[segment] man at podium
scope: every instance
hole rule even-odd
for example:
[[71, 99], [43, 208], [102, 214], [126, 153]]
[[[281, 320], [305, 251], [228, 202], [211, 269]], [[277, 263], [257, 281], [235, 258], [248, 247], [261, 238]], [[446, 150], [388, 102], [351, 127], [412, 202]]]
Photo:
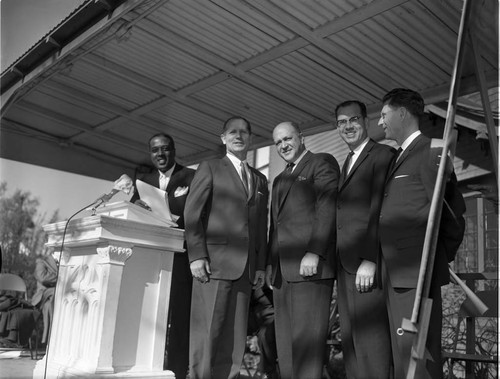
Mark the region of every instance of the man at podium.
[[[192, 285], [192, 279], [187, 254], [175, 254], [173, 263], [170, 301], [166, 347], [167, 356], [165, 368], [174, 372], [177, 378], [185, 378], [187, 374], [189, 355], [189, 327]], [[169, 135], [164, 133], [160, 133], [152, 136], [149, 141], [149, 149], [151, 161], [156, 170], [148, 174], [143, 175], [137, 179], [165, 191], [171, 213], [174, 217], [178, 217], [176, 221], [179, 228], [184, 228], [184, 219], [183, 215], [186, 199], [195, 171], [175, 162], [175, 146], [173, 138]], [[140, 199], [140, 194], [136, 188], [130, 201], [145, 208], [150, 209], [147, 203]]]

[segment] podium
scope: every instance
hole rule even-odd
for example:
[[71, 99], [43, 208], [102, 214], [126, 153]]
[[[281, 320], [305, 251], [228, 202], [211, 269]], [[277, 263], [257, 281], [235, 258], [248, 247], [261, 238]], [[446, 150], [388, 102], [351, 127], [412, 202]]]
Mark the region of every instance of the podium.
[[[150, 212], [132, 203], [124, 201], [110, 204], [98, 209], [95, 214], [72, 220], [67, 227], [55, 295], [55, 307], [48, 352], [44, 359], [36, 363], [33, 378], [176, 378], [172, 372], [163, 370], [173, 257], [175, 253], [183, 253], [184, 232], [167, 224]], [[60, 251], [66, 221], [44, 226], [48, 239], [47, 245]]]

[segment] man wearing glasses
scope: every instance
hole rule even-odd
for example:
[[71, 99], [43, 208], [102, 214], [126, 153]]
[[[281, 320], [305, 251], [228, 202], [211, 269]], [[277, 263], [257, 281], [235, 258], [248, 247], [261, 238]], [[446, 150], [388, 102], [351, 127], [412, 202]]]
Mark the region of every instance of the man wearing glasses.
[[389, 378], [391, 369], [391, 355], [389, 325], [384, 296], [376, 274], [378, 247], [377, 228], [386, 175], [395, 153], [394, 149], [386, 145], [378, 144], [367, 136], [369, 123], [365, 104], [354, 100], [348, 100], [337, 106], [335, 112], [339, 135], [349, 147], [350, 151], [344, 163], [339, 182], [337, 201], [337, 273], [339, 311], [345, 367], [348, 378], [364, 379]]
[[[166, 368], [174, 372], [177, 378], [186, 378], [189, 361], [189, 326], [192, 285], [192, 277], [189, 265], [187, 254], [174, 254], [168, 322], [169, 328], [167, 334], [168, 338], [166, 347], [167, 353], [167, 361]], [[156, 169], [150, 173], [137, 178], [144, 182], [166, 191], [171, 213], [179, 218], [175, 221], [179, 228], [184, 228], [184, 219], [183, 215], [186, 200], [195, 171], [175, 162], [175, 146], [173, 138], [169, 134], [160, 133], [151, 137], [149, 141], [149, 149], [151, 162]], [[136, 187], [134, 193], [130, 201], [149, 210], [148, 204], [141, 200]]]

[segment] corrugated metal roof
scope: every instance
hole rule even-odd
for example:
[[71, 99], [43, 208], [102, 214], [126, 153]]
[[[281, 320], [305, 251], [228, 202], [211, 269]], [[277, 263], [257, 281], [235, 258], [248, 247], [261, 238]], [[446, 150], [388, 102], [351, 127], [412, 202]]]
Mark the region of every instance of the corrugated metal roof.
[[[67, 149], [65, 154], [78, 154], [89, 162], [88, 169], [76, 166], [72, 171], [102, 177], [110, 173], [93, 172], [105, 156], [116, 163], [116, 174], [138, 170], [150, 161], [145, 145], [151, 134], [164, 130], [175, 136], [178, 160], [189, 165], [220, 154], [221, 148], [219, 133], [224, 120], [236, 113], [248, 118], [254, 127], [254, 147], [270, 145], [272, 129], [277, 123], [287, 120], [298, 122], [306, 135], [332, 130], [335, 105], [347, 99], [357, 99], [366, 103], [372, 119], [380, 111], [380, 98], [393, 87], [409, 87], [420, 91], [431, 102], [447, 100], [460, 18], [461, 0], [363, 0], [313, 1], [285, 0], [257, 1], [235, 0], [157, 0], [139, 1], [107, 1], [112, 6], [102, 14], [104, 2], [86, 1], [48, 35], [64, 35], [56, 49], [47, 47], [42, 40], [2, 75], [2, 157], [36, 163], [40, 152], [20, 154], [13, 146], [20, 136], [44, 141], [43, 154], [52, 156], [51, 143], [54, 149]], [[488, 86], [497, 86], [498, 64], [497, 2], [481, 1], [472, 14], [471, 27], [480, 51]], [[471, 93], [478, 89], [470, 48], [466, 55], [462, 78], [463, 93]], [[345, 155], [333, 131], [318, 138], [319, 148], [328, 151], [334, 146], [341, 162]], [[59, 168], [63, 164], [54, 159], [50, 167]]]

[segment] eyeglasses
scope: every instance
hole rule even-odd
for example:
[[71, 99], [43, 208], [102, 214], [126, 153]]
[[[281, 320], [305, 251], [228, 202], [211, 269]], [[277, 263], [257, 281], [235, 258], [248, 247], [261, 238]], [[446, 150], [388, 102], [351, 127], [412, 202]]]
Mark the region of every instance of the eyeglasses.
[[354, 116], [348, 119], [337, 120], [336, 124], [337, 124], [338, 127], [343, 127], [347, 125], [347, 123], [353, 124], [351, 123], [356, 123], [363, 117], [359, 116]]
[[155, 147], [150, 149], [150, 152], [154, 154], [163, 153], [169, 153], [174, 150], [171, 146], [163, 145], [164, 146]]

